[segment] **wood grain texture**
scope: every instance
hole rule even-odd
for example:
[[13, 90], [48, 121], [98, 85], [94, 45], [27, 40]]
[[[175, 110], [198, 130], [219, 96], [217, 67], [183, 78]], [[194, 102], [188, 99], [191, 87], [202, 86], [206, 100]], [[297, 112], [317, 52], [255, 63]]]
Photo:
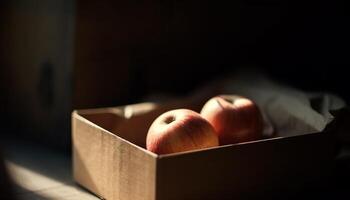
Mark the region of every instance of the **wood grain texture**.
[[[6, 167], [8, 168], [9, 174], [13, 183], [13, 193], [16, 200], [45, 200], [49, 199], [58, 200], [98, 200], [99, 198], [80, 187], [74, 182], [71, 171], [72, 170], [70, 156], [48, 148], [39, 146], [35, 143], [25, 141], [17, 138], [15, 139], [7, 139], [0, 141], [3, 145], [4, 155]], [[9, 195], [8, 197], [0, 199], [10, 199]]]

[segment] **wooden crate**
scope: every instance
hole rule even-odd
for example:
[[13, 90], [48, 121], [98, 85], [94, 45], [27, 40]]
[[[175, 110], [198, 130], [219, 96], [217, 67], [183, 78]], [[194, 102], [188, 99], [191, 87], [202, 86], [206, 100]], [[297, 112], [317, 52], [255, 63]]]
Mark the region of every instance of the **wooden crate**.
[[156, 116], [152, 113], [158, 105], [148, 103], [109, 108], [103, 108], [74, 111], [72, 115], [73, 158], [74, 178], [81, 185], [99, 196], [109, 200], [157, 200], [202, 199], [229, 199], [240, 198], [245, 199], [262, 196], [275, 195], [284, 192], [296, 191], [307, 184], [312, 184], [321, 177], [326, 177], [334, 156], [334, 144], [331, 132], [324, 132], [285, 137], [281, 137], [237, 144], [226, 145], [208, 149], [164, 155], [157, 155], [145, 149], [145, 143], [147, 128]]

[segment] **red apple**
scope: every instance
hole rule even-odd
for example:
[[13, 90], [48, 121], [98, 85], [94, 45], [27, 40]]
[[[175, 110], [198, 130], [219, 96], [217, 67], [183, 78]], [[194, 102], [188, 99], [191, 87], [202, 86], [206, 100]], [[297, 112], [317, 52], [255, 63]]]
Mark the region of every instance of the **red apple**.
[[218, 138], [213, 128], [208, 121], [207, 121], [197, 113], [191, 110], [185, 109], [176, 109], [164, 113], [157, 118], [152, 124], [147, 134], [146, 145], [146, 149], [157, 154], [166, 154], [186, 151], [199, 149], [217, 146], [219, 145]]
[[259, 109], [255, 103], [249, 99], [240, 96], [228, 95], [221, 95], [212, 98], [204, 105], [201, 111], [201, 115], [214, 127], [215, 131], [218, 135], [220, 144], [222, 145], [243, 142], [255, 140], [262, 138], [262, 129], [263, 125], [261, 113], [260, 113]]

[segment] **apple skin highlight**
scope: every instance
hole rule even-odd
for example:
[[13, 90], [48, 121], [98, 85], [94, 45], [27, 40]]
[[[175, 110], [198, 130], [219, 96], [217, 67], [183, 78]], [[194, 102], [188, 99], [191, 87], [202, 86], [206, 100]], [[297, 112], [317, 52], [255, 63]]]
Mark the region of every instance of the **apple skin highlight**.
[[157, 154], [167, 154], [187, 151], [200, 149], [218, 146], [219, 144], [218, 138], [216, 133], [214, 129], [209, 122], [204, 119], [201, 115], [191, 110], [185, 109], [176, 109], [164, 113], [157, 118], [152, 124], [147, 134], [146, 143], [146, 149]]
[[263, 120], [259, 109], [255, 103], [249, 99], [240, 96], [230, 95], [221, 95], [212, 98], [204, 105], [201, 111], [201, 116], [205, 118], [214, 128], [216, 133], [218, 134], [220, 145], [232, 144], [250, 141], [257, 140], [262, 138]]

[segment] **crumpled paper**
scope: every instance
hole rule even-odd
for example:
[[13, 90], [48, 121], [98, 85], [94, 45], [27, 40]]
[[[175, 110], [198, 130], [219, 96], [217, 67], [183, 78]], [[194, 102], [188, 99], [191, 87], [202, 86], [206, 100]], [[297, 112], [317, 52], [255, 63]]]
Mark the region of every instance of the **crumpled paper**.
[[234, 75], [234, 76], [226, 79], [224, 84], [223, 93], [230, 94], [238, 94], [254, 100], [261, 110], [264, 120], [264, 136], [288, 136], [311, 133], [323, 131], [326, 127], [334, 118], [330, 111], [342, 109], [347, 105], [340, 97], [329, 93], [314, 92], [310, 93], [301, 91], [296, 89], [273, 81], [263, 74], [256, 71], [245, 71]]

